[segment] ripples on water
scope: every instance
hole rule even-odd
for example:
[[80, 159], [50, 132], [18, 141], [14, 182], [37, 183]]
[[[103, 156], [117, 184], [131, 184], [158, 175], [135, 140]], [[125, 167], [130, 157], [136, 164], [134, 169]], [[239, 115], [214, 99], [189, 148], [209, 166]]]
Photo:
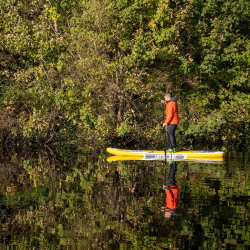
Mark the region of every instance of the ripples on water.
[[[2, 156], [0, 167], [0, 206], [1, 230], [0, 243], [1, 249], [237, 249], [249, 249], [250, 243], [250, 227], [249, 220], [250, 201], [250, 172], [249, 156], [245, 153], [229, 153], [222, 164], [179, 162], [175, 164], [168, 163], [166, 170], [163, 162], [145, 161], [123, 161], [108, 163], [105, 155], [90, 156], [80, 155], [65, 158], [39, 153], [35, 155], [12, 155]], [[163, 192], [164, 182], [166, 187]]]

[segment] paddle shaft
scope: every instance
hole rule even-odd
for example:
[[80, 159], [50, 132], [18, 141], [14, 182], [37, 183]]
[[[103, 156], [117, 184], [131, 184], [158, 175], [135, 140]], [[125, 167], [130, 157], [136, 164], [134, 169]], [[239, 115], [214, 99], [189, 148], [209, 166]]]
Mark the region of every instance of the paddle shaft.
[[[166, 131], [165, 127], [166, 127], [165, 125], [163, 129], [164, 129], [165, 146], [165, 166], [166, 164], [167, 154], [166, 150], [167, 152], [167, 144]], [[163, 102], [162, 104], [162, 108], [163, 116], [163, 122], [165, 119], [164, 110], [163, 106]]]
[[[164, 189], [166, 186], [166, 181], [167, 165], [167, 143], [166, 132], [166, 128], [165, 128], [166, 126], [163, 127], [164, 131], [164, 135], [165, 147], [165, 168], [164, 183]], [[165, 191], [163, 188], [163, 196], [162, 207], [164, 206], [165, 200]], [[163, 121], [165, 121], [164, 109], [163, 102], [162, 105], [162, 109], [163, 117]]]
[[165, 207], [164, 203], [165, 204], [166, 197], [165, 196], [166, 180], [167, 170], [166, 159], [165, 161], [165, 168], [164, 181], [163, 196], [162, 207]]

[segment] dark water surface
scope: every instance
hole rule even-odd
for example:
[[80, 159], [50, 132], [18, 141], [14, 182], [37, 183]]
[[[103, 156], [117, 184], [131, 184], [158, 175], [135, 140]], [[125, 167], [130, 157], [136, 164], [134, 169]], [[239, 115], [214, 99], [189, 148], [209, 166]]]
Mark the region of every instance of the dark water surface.
[[[0, 166], [0, 220], [0, 249], [250, 249], [250, 171], [249, 154], [232, 152], [227, 154], [223, 164], [178, 162], [169, 164], [165, 170], [164, 162], [148, 161], [125, 161], [108, 163], [106, 159], [108, 155], [104, 151], [103, 154], [90, 155], [76, 154], [72, 157], [64, 157], [45, 153], [13, 155], [2, 155]], [[166, 185], [164, 193], [163, 188], [164, 181]]]

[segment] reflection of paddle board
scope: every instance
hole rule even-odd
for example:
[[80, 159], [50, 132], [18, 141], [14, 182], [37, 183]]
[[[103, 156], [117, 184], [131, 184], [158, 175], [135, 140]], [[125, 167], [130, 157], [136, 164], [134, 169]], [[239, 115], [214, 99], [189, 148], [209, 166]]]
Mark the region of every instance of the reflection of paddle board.
[[[174, 160], [203, 159], [207, 159], [222, 158], [223, 160], [224, 152], [220, 151], [179, 151], [177, 152], [171, 153], [167, 153], [166, 157], [167, 157], [168, 160]], [[160, 151], [142, 150], [128, 150], [111, 148], [107, 148], [107, 152], [108, 152], [115, 155], [126, 156], [139, 156], [144, 157], [151, 158], [151, 160], [161, 159], [165, 159], [165, 155], [164, 151]]]
[[[106, 161], [110, 162], [119, 161], [136, 160], [159, 160], [163, 161], [165, 159], [156, 158], [156, 159], [152, 157], [142, 156], [112, 156], [106, 159], [108, 160]], [[184, 161], [200, 163], [221, 163], [223, 162], [223, 158], [221, 156], [221, 158], [199, 159], [198, 158], [194, 159], [175, 160], [173, 159], [172, 161]], [[168, 161], [171, 161], [170, 158]]]

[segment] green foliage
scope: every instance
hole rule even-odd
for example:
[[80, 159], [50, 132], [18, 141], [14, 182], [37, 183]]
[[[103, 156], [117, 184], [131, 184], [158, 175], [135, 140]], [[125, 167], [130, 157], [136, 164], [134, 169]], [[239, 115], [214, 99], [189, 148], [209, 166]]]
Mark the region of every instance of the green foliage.
[[11, 121], [9, 129], [4, 125], [0, 125], [6, 137], [34, 143], [55, 143], [64, 142], [89, 145], [121, 142], [148, 145], [151, 141], [162, 142], [162, 134], [159, 129], [162, 122], [160, 102], [165, 92], [171, 92], [179, 98], [180, 112], [179, 137], [185, 145], [193, 137], [211, 142], [221, 141], [225, 144], [233, 143], [243, 145], [249, 143], [250, 139], [246, 123], [249, 119], [249, 97], [250, 89], [249, 76], [250, 59], [249, 24], [250, 3], [246, 0], [224, 2], [215, 0], [157, 1], [153, 0], [127, 1], [122, 0], [116, 1], [78, 1], [74, 0], [52, 1], [0, 1], [0, 17], [1, 27], [0, 36], [2, 43], [0, 54], [1, 59], [0, 72], [0, 106], [4, 117]]

